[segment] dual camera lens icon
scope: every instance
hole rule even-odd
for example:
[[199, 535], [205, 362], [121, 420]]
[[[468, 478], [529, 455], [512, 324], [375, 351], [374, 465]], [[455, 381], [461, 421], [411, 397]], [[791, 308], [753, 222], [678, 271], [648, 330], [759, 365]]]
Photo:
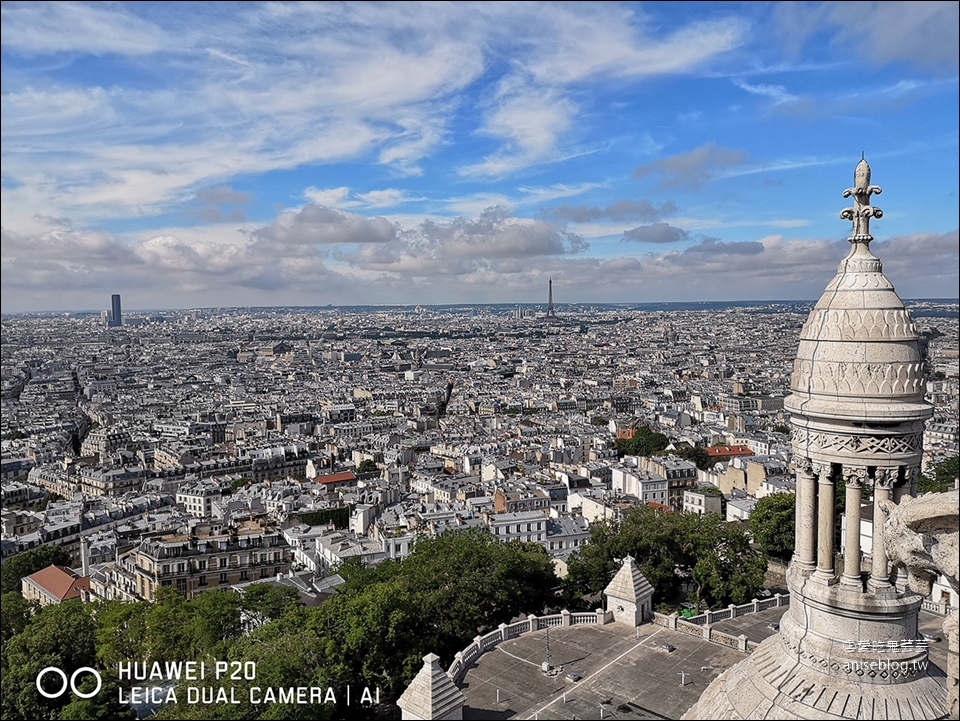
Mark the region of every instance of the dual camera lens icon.
[[[64, 671], [56, 667], [46, 667], [36, 676], [36, 687], [39, 693], [46, 698], [51, 699], [60, 698], [69, 688], [77, 698], [85, 699], [90, 698], [98, 694], [102, 687], [102, 679], [98, 671], [91, 667], [80, 667], [68, 678]], [[88, 672], [96, 678], [96, 688], [91, 692], [83, 693], [78, 690], [77, 679], [83, 672]], [[56, 692], [48, 692], [42, 686], [41, 681], [49, 672], [61, 678], [63, 686]]]

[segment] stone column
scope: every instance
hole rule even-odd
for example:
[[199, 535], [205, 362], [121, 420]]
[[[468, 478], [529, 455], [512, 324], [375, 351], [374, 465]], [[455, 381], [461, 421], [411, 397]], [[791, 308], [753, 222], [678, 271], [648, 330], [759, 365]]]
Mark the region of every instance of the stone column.
[[835, 488], [832, 478], [832, 468], [830, 464], [819, 464], [814, 468], [814, 472], [817, 477], [817, 568], [814, 575], [822, 581], [831, 582], [835, 579], [834, 562], [834, 526], [835, 504]]
[[906, 494], [916, 498], [917, 492], [917, 483], [920, 470], [919, 466], [906, 466], [902, 468], [903, 478], [897, 482], [893, 489], [893, 501], [898, 504]]
[[883, 524], [886, 517], [881, 507], [883, 501], [887, 501], [891, 499], [893, 485], [897, 478], [898, 468], [880, 468], [875, 471], [874, 485], [873, 532], [872, 565], [868, 588], [873, 591], [888, 591], [891, 587], [889, 580], [890, 573], [887, 554], [884, 547]]
[[866, 468], [844, 468], [844, 477], [846, 488], [845, 506], [846, 524], [846, 531], [844, 541], [844, 565], [841, 584], [862, 589], [860, 531], [862, 489], [866, 474]]
[[911, 496], [916, 497], [918, 493], [918, 481], [921, 471], [921, 465], [915, 465], [913, 466], [908, 466], [904, 468], [907, 483], [908, 491]]
[[817, 515], [816, 494], [816, 480], [813, 474], [813, 470], [809, 459], [800, 459], [798, 467], [798, 473], [796, 493], [795, 556], [799, 568], [808, 573], [813, 571], [816, 566], [816, 537], [814, 529]]

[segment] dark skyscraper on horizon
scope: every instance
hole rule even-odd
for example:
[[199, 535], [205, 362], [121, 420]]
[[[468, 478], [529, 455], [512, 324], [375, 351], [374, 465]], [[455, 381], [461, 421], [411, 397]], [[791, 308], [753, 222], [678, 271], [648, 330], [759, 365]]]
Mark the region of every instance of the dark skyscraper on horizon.
[[118, 327], [122, 325], [121, 298], [119, 294], [113, 294], [111, 297], [111, 309], [108, 321], [108, 327]]

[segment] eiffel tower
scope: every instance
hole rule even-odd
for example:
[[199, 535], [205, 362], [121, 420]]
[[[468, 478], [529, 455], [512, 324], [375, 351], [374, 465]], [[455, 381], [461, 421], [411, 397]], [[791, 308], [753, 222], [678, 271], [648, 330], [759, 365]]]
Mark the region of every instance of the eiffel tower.
[[545, 320], [550, 321], [556, 321], [557, 319], [553, 301], [552, 286], [552, 279], [550, 279], [548, 283], [548, 305], [546, 313]]

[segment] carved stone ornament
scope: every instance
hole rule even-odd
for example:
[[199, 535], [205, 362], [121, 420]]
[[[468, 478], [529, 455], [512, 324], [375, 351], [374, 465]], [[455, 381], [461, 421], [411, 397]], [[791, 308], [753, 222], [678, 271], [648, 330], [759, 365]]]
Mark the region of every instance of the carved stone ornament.
[[896, 482], [899, 474], [897, 468], [879, 468], [875, 470], [874, 481], [877, 488], [887, 490], [891, 490]]
[[892, 436], [874, 436], [842, 435], [838, 433], [829, 433], [798, 428], [793, 428], [793, 444], [795, 448], [811, 451], [816, 451], [853, 456], [874, 456], [907, 455], [922, 452], [922, 434], [914, 433]]
[[813, 465], [813, 473], [819, 483], [830, 483], [832, 478], [832, 465], [828, 463], [821, 463], [815, 462]]
[[881, 218], [883, 213], [882, 209], [870, 205], [870, 195], [879, 195], [883, 190], [878, 186], [870, 185], [871, 172], [869, 166], [863, 157], [855, 168], [855, 180], [854, 187], [843, 190], [843, 198], [853, 197], [853, 206], [840, 211], [840, 218], [852, 221], [851, 240], [866, 241], [872, 240], [869, 230], [869, 222], [871, 217]]
[[863, 488], [867, 478], [867, 469], [864, 467], [848, 467], [844, 466], [843, 471], [843, 477], [845, 485], [850, 488]]

